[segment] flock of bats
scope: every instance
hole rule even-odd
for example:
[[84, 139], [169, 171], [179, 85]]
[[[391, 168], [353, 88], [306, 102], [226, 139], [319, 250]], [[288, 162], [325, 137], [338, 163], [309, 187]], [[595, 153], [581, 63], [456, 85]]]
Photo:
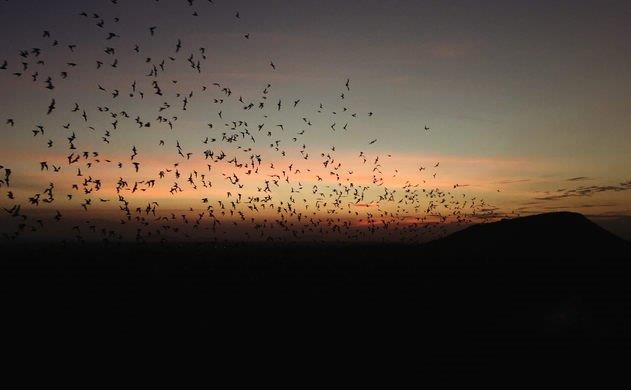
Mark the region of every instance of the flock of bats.
[[[39, 41], [0, 63], [0, 81], [11, 77], [39, 88], [49, 104], [26, 120], [5, 113], [4, 137], [30, 130], [31, 148], [42, 151], [26, 157], [40, 172], [41, 191], [13, 188], [21, 172], [8, 161], [0, 161], [2, 200], [1, 228], [6, 241], [53, 232], [64, 240], [102, 240], [107, 242], [134, 239], [140, 242], [199, 240], [297, 241], [304, 240], [366, 241], [383, 240], [412, 242], [444, 234], [452, 224], [471, 224], [491, 209], [482, 199], [459, 192], [457, 183], [442, 189], [436, 184], [439, 162], [414, 168], [415, 178], [396, 180], [400, 167], [387, 167], [393, 156], [373, 151], [380, 139], [366, 139], [359, 130], [361, 121], [374, 120], [373, 112], [356, 112], [350, 102], [354, 85], [348, 77], [341, 78], [338, 91], [333, 91], [335, 104], [306, 104], [306, 97], [276, 95], [271, 81], [263, 83], [252, 97], [218, 79], [207, 69], [212, 63], [212, 50], [194, 42], [162, 35], [159, 21], [146, 26], [145, 41], [125, 40], [122, 16], [106, 17], [103, 13], [78, 10], [76, 16], [103, 44], [91, 63], [75, 59], [86, 47], [56, 38], [55, 31], [44, 30]], [[87, 93], [102, 103], [89, 107], [85, 96], [55, 96], [63, 84], [69, 82], [79, 68], [89, 69], [94, 80], [79, 80], [93, 90]], [[333, 144], [322, 151], [308, 145], [308, 134], [333, 143], [338, 134], [350, 135], [362, 151], [352, 154], [338, 151]], [[182, 0], [194, 22], [212, 13], [213, 1]], [[186, 122], [188, 112], [207, 112], [202, 138]], [[282, 70], [282, 64], [271, 59], [260, 67], [271, 79]], [[162, 56], [146, 54], [143, 47], [160, 43]], [[134, 74], [122, 69], [131, 62], [142, 66], [143, 73]], [[198, 78], [200, 83], [188, 89], [183, 79]], [[116, 15], [120, 0], [110, 0], [110, 12]], [[238, 37], [252, 44], [254, 35], [245, 31]], [[424, 124], [418, 131], [429, 139], [432, 130]], [[49, 58], [64, 58], [60, 66], [50, 64]], [[231, 17], [239, 24], [243, 15], [235, 10]], [[48, 124], [47, 118], [58, 118], [62, 125]], [[105, 71], [121, 77], [99, 77]], [[177, 67], [178, 80], [169, 71]], [[159, 0], [148, 2], [158, 8]]]

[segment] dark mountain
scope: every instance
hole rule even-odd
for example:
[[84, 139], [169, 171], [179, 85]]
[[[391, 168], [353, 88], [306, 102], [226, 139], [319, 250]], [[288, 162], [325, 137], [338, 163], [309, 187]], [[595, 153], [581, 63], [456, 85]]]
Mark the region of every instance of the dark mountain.
[[588, 260], [594, 258], [629, 257], [631, 250], [630, 243], [614, 235], [591, 221], [581, 214], [568, 212], [555, 212], [498, 221], [493, 223], [475, 225], [430, 243], [424, 247], [435, 255], [467, 258], [476, 257], [511, 260], [527, 258], [533, 260], [557, 258]]
[[432, 355], [428, 363], [444, 365], [450, 373], [455, 361], [462, 365], [509, 364], [556, 364], [574, 357], [586, 361], [586, 351], [600, 359], [612, 345], [619, 349], [631, 344], [631, 251], [628, 244], [576, 213], [553, 213], [474, 226], [426, 245], [287, 245], [283, 246], [187, 244], [149, 245], [54, 245], [34, 244], [5, 246], [0, 261], [0, 298], [3, 303], [3, 326], [15, 332], [50, 337], [88, 338], [103, 334], [139, 337], [214, 337], [213, 348], [217, 348], [221, 340], [230, 340], [229, 350], [264, 344], [262, 350], [274, 350], [285, 344], [303, 351], [319, 351], [329, 355], [342, 346], [359, 354], [385, 350], [385, 356], [398, 356], [398, 349]]

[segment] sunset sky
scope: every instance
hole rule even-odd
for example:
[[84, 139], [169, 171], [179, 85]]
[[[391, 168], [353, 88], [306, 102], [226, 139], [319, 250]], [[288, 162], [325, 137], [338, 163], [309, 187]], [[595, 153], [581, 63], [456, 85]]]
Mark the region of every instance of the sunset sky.
[[[243, 177], [243, 197], [256, 195], [264, 180], [293, 164], [292, 181], [274, 192], [276, 204], [288, 201], [299, 181], [308, 193], [313, 185], [334, 187], [338, 182], [374, 187], [375, 158], [385, 187], [402, 193], [408, 183], [452, 193], [459, 199], [484, 199], [482, 210], [498, 218], [559, 210], [579, 211], [625, 238], [631, 237], [631, 4], [627, 1], [441, 1], [213, 0], [195, 0], [192, 6], [185, 0], [58, 0], [10, 0], [0, 3], [0, 65], [7, 60], [7, 70], [0, 70], [0, 165], [12, 171], [10, 188], [3, 184], [0, 205], [8, 209], [17, 204], [35, 213], [81, 212], [82, 193], [70, 200], [64, 199], [78, 180], [76, 171], [103, 180], [103, 189], [92, 198], [104, 216], [118, 211], [116, 180], [148, 180], [176, 163], [182, 172], [180, 184], [184, 189], [190, 172], [207, 173], [203, 152], [212, 146], [201, 142], [207, 137], [218, 139], [211, 149], [227, 153], [228, 157], [211, 168], [213, 188], [172, 195], [168, 191], [174, 180], [167, 178], [150, 189], [129, 195], [135, 209], [155, 200], [165, 210], [205, 209], [199, 199], [221, 200], [234, 187], [227, 179], [234, 171], [226, 161], [237, 155], [240, 162], [247, 162], [251, 146], [264, 159], [258, 176]], [[222, 132], [233, 133], [225, 123], [247, 121], [257, 144], [221, 142]], [[57, 203], [32, 207], [26, 198], [45, 189], [54, 181]], [[271, 84], [265, 110], [242, 110], [248, 102], [258, 103], [267, 84]], [[73, 167], [66, 164], [69, 153], [100, 152]], [[322, 163], [326, 157], [343, 164], [337, 180]], [[367, 202], [352, 207], [375, 208], [397, 214], [396, 204], [379, 206]], [[151, 66], [166, 60], [167, 68], [156, 78], [148, 77]], [[136, 146], [141, 167], [136, 175], [129, 157]], [[131, 118], [113, 117], [98, 107], [128, 112]], [[402, 221], [417, 216], [411, 206], [396, 216]], [[173, 120], [174, 131], [155, 120], [160, 115]], [[193, 53], [195, 61], [201, 60], [201, 71], [191, 68], [186, 59]], [[0, 227], [12, 225], [10, 214], [2, 212]], [[151, 81], [157, 80], [165, 96], [155, 96]], [[77, 150], [68, 150], [70, 133], [75, 132]], [[145, 98], [130, 95], [134, 80]], [[228, 98], [213, 83], [229, 87], [233, 94]], [[178, 38], [183, 46], [175, 61], [168, 60], [175, 52]], [[182, 110], [182, 98], [193, 91], [187, 110]], [[140, 128], [133, 121], [138, 116], [152, 127]], [[319, 194], [306, 194], [307, 204], [314, 205]], [[376, 199], [383, 189], [372, 187], [370, 199]], [[177, 141], [183, 153], [193, 153], [189, 159], [177, 155]], [[45, 126], [45, 134], [32, 135], [38, 125]], [[360, 226], [360, 215], [344, 214]], [[47, 116], [50, 101], [55, 98], [56, 109]], [[51, 166], [47, 172], [39, 169], [44, 160]], [[45, 89], [49, 75], [56, 88]], [[108, 129], [112, 133], [106, 144], [102, 138]], [[32, 48], [41, 48], [41, 57], [35, 57]], [[163, 111], [157, 110], [165, 101], [171, 106]], [[109, 46], [117, 51], [112, 55], [103, 52]], [[22, 49], [31, 52], [27, 58], [19, 56]], [[280, 139], [279, 151], [269, 145]], [[62, 166], [61, 172], [53, 173], [52, 165]], [[276, 110], [277, 100], [283, 101], [283, 109]], [[302, 148], [311, 158], [302, 159]], [[6, 198], [10, 189], [16, 199]], [[148, 30], [156, 25], [154, 37]]]

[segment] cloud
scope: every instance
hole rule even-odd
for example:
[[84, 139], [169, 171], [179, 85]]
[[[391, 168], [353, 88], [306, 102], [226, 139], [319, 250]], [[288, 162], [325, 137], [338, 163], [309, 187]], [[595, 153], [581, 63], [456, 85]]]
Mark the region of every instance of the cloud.
[[497, 182], [495, 183], [498, 184], [503, 184], [501, 185], [520, 183], [525, 182], [529, 182], [532, 180], [530, 179], [518, 179], [514, 180], [505, 180]]
[[611, 192], [619, 192], [631, 190], [631, 181], [623, 182], [618, 185], [594, 186], [583, 186], [573, 189], [558, 189], [555, 194], [534, 198], [537, 200], [552, 201], [575, 197], [588, 197], [595, 194]]

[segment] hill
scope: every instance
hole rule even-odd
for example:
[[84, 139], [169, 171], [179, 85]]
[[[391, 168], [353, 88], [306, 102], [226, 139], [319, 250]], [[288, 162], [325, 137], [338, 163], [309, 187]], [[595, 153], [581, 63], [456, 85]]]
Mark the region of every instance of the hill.
[[218, 246], [201, 244], [137, 245], [6, 245], [0, 265], [0, 297], [4, 303], [4, 326], [17, 332], [57, 337], [61, 334], [88, 337], [102, 334], [171, 337], [221, 335], [221, 340], [252, 345], [273, 340], [266, 348], [276, 348], [281, 342], [316, 349], [326, 346], [331, 350], [343, 345], [358, 351], [401, 346], [430, 354], [448, 367], [455, 358], [482, 361], [490, 357], [530, 358], [530, 363], [557, 359], [559, 352], [572, 354], [589, 349], [625, 345], [631, 338], [631, 252], [627, 243], [577, 214], [553, 213], [474, 226], [427, 245], [256, 246], [252, 245]]
[[426, 249], [441, 256], [502, 258], [507, 260], [527, 258], [533, 260], [555, 258], [582, 260], [628, 256], [631, 251], [630, 244], [594, 223], [581, 214], [568, 212], [555, 212], [498, 221], [491, 223], [474, 225], [441, 239], [436, 240], [426, 245]]

